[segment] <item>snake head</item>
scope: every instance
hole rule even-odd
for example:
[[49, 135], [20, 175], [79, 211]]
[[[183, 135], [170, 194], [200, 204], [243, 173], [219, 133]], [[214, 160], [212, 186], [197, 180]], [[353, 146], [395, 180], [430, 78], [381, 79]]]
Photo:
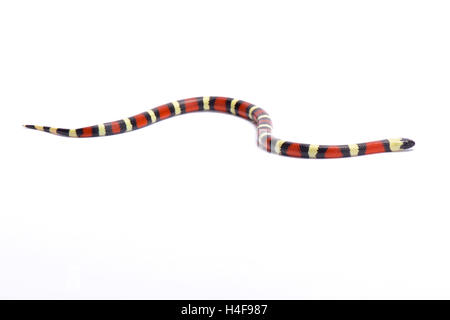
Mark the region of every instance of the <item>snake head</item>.
[[405, 138], [403, 138], [401, 139], [402, 145], [401, 143], [400, 149], [404, 150], [412, 148], [415, 144], [415, 142], [413, 140]]
[[415, 143], [413, 140], [405, 138], [397, 138], [395, 139], [389, 139], [388, 138], [390, 151], [394, 152], [397, 151], [401, 151], [412, 148], [415, 144]]

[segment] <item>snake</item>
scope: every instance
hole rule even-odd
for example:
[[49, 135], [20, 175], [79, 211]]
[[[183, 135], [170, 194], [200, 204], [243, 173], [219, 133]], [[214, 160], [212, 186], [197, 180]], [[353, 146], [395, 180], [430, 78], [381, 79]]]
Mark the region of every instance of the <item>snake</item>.
[[61, 136], [77, 138], [84, 138], [115, 135], [140, 129], [168, 118], [187, 113], [203, 111], [212, 111], [230, 114], [249, 120], [256, 126], [257, 134], [257, 145], [267, 152], [290, 157], [319, 159], [352, 157], [378, 153], [403, 151], [411, 148], [416, 144], [413, 140], [405, 138], [386, 139], [361, 143], [338, 145], [327, 145], [300, 143], [287, 141], [272, 136], [272, 121], [268, 113], [260, 107], [242, 100], [216, 96], [204, 96], [174, 101], [157, 107], [133, 116], [116, 121], [75, 129], [68, 129], [34, 125], [24, 125], [24, 127]]

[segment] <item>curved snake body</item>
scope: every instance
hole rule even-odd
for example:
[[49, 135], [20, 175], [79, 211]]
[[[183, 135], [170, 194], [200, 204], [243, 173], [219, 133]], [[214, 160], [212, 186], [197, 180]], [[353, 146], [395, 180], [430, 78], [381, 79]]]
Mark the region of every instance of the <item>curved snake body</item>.
[[165, 104], [134, 116], [120, 120], [76, 129], [68, 129], [31, 125], [24, 125], [28, 128], [51, 133], [56, 135], [81, 138], [114, 135], [139, 129], [168, 118], [181, 114], [202, 111], [214, 111], [232, 114], [250, 121], [257, 127], [257, 145], [268, 152], [291, 157], [310, 158], [337, 158], [357, 156], [377, 153], [399, 151], [411, 148], [415, 145], [414, 141], [406, 138], [394, 139], [387, 139], [363, 143], [340, 145], [318, 145], [285, 141], [272, 136], [272, 122], [267, 112], [261, 108], [241, 100], [223, 97], [205, 96], [180, 100]]

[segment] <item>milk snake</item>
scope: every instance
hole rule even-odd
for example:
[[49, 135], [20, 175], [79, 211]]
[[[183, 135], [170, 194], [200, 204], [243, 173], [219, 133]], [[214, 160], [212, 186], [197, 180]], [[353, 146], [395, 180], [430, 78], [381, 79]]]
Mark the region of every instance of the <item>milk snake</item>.
[[339, 158], [386, 152], [400, 151], [411, 148], [415, 145], [414, 141], [406, 138], [381, 140], [363, 143], [342, 145], [320, 145], [290, 142], [279, 139], [272, 136], [272, 122], [268, 114], [261, 108], [244, 101], [225, 97], [204, 96], [175, 101], [152, 109], [134, 116], [120, 120], [93, 126], [76, 129], [66, 129], [32, 125], [24, 125], [28, 128], [63, 136], [81, 138], [113, 135], [135, 130], [142, 128], [159, 121], [181, 114], [202, 111], [214, 111], [232, 114], [251, 121], [257, 128], [257, 145], [268, 152], [291, 157], [312, 158]]

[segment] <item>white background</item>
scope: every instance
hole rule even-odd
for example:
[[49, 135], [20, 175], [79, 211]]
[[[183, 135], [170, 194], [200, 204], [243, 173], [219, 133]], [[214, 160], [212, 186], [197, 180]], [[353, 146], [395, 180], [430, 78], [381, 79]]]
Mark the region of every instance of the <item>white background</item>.
[[[450, 8], [448, 1], [275, 1], [2, 1], [0, 5], [0, 90], [1, 122], [0, 211], [0, 298], [132, 298], [169, 299], [173, 298], [336, 299], [450, 298], [450, 213], [448, 201], [449, 162]], [[183, 115], [128, 134], [96, 139], [67, 139], [21, 128], [23, 123], [75, 128], [124, 118], [174, 100], [205, 95], [237, 97], [263, 107], [272, 115], [275, 136], [293, 141], [323, 144], [364, 142], [384, 138], [407, 137], [417, 141], [413, 151], [334, 160], [312, 160], [281, 157], [257, 149], [255, 129], [248, 121], [214, 112]]]

